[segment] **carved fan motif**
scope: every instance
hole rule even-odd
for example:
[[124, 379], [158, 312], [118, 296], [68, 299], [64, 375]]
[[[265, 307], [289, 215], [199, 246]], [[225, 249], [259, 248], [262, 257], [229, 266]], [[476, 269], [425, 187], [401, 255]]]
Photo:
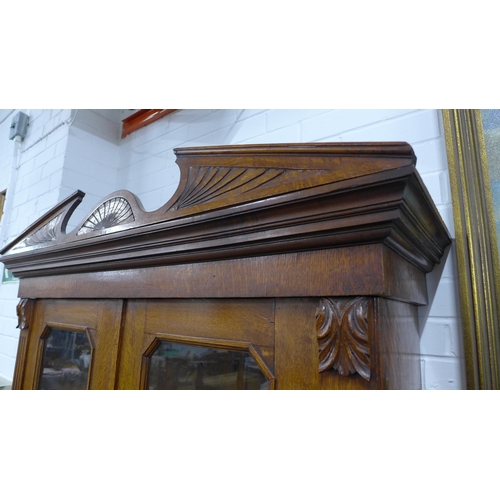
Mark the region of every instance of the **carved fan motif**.
[[13, 247], [13, 251], [14, 250], [20, 249], [37, 245], [55, 240], [57, 237], [56, 229], [61, 219], [63, 214], [59, 214], [54, 218], [35, 232]]
[[281, 169], [245, 168], [212, 167], [202, 169], [189, 168], [188, 180], [184, 191], [173, 209], [183, 208], [211, 201], [228, 194], [236, 195], [245, 193], [265, 184], [278, 177], [285, 171]]
[[362, 296], [347, 302], [323, 297], [316, 312], [316, 330], [319, 347], [320, 364], [319, 371], [323, 372], [331, 368], [337, 371], [340, 375], [346, 376], [358, 372], [364, 379], [369, 380], [371, 371], [367, 316], [368, 310], [368, 300]]
[[108, 228], [135, 221], [132, 209], [130, 205], [126, 199], [122, 197], [114, 197], [101, 204], [90, 216], [84, 223], [78, 233], [78, 235], [90, 232]]

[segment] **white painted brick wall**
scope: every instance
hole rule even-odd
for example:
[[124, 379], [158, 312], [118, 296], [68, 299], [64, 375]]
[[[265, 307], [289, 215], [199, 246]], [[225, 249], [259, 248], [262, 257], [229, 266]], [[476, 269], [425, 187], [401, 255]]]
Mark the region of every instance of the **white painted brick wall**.
[[91, 110], [79, 110], [69, 131], [59, 198], [59, 202], [77, 190], [85, 192], [85, 197], [73, 214], [67, 226], [68, 233], [82, 222], [100, 200], [117, 189], [117, 176], [119, 156], [119, 140], [120, 128], [117, 123]]
[[[10, 124], [17, 110], [0, 110], [0, 193], [10, 188], [13, 158], [15, 149], [14, 142], [8, 140]], [[17, 295], [17, 285], [12, 285], [9, 287], [0, 285], [0, 341], [10, 330], [6, 325], [9, 318], [10, 305], [9, 300], [15, 299]], [[9, 225], [9, 218], [4, 214], [0, 223], [0, 247], [3, 247], [4, 241], [6, 242], [6, 230]], [[1, 368], [2, 358], [8, 361], [8, 357], [0, 351], [0, 374]], [[3, 273], [3, 265], [0, 263], [0, 273]], [[10, 191], [6, 195], [11, 196]], [[4, 206], [4, 210], [8, 207]]]
[[[0, 226], [0, 247], [5, 245], [57, 203], [59, 190], [58, 175], [62, 170], [68, 130], [67, 126], [61, 124], [70, 115], [68, 110], [16, 110], [7, 120], [0, 124], [0, 190], [8, 189], [7, 195], [8, 203], [11, 209], [5, 214]], [[0, 284], [0, 376], [12, 380], [19, 334], [16, 313], [18, 283]], [[18, 111], [22, 111], [29, 115], [29, 124], [26, 137], [16, 150], [15, 144], [7, 139], [12, 118]], [[11, 186], [11, 178], [14, 171], [15, 183]], [[0, 264], [0, 271], [3, 272], [3, 265]]]
[[[203, 145], [284, 142], [349, 141], [407, 141], [412, 145], [418, 158], [417, 167], [445, 222], [453, 236], [453, 219], [443, 130], [440, 110], [179, 110], [119, 140], [119, 128], [113, 118], [118, 111], [79, 110], [73, 125], [52, 129], [71, 117], [70, 110], [28, 110], [30, 117], [29, 133], [22, 146], [19, 175], [8, 232], [11, 238], [52, 206], [79, 188], [88, 194], [70, 222], [70, 228], [80, 222], [101, 198], [118, 189], [128, 189], [139, 197], [147, 210], [154, 210], [169, 200], [179, 183], [179, 172], [173, 152], [174, 147]], [[465, 387], [464, 366], [459, 313], [456, 263], [452, 250], [446, 262], [429, 275], [430, 305], [420, 310], [423, 387], [427, 389], [460, 389]], [[13, 347], [18, 336], [15, 326], [16, 285], [0, 285], [0, 376], [11, 379], [14, 366]], [[9, 180], [13, 151], [12, 144], [5, 139], [10, 123], [9, 118], [0, 128], [0, 191]], [[52, 130], [41, 142], [37, 140]]]

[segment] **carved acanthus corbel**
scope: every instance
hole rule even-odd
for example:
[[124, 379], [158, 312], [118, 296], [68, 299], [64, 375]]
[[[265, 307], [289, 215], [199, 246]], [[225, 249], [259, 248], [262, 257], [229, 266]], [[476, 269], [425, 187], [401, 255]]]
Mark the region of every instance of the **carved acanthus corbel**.
[[316, 330], [318, 341], [320, 362], [318, 371], [323, 372], [329, 369], [333, 369], [343, 376], [348, 376], [357, 372], [366, 380], [370, 380], [371, 370], [371, 364], [368, 331], [368, 299], [364, 297], [358, 297], [354, 299], [344, 299], [322, 298], [316, 313]]
[[27, 311], [29, 304], [30, 300], [25, 298], [21, 299], [16, 307], [16, 309], [18, 320], [18, 324], [17, 326], [21, 331], [25, 329], [29, 328], [28, 319], [29, 315]]

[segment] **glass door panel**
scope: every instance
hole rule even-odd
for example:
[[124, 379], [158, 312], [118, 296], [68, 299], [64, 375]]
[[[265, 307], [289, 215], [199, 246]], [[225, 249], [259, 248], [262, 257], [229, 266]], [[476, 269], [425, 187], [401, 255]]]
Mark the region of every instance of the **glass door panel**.
[[189, 390], [257, 390], [269, 388], [269, 381], [260, 369], [252, 355], [247, 351], [222, 349], [213, 347], [160, 341], [150, 357], [147, 382], [147, 389], [164, 390], [168, 389]]
[[44, 338], [44, 346], [42, 360], [42, 367], [38, 388], [42, 390], [84, 390], [88, 388], [89, 374], [89, 370], [91, 362], [91, 345], [87, 333], [50, 328]]

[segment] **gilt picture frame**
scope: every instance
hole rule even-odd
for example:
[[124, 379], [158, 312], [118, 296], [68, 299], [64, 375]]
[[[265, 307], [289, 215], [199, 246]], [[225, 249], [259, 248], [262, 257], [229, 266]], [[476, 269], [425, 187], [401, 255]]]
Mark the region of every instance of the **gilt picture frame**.
[[[500, 110], [459, 110], [442, 110], [452, 195], [458, 272], [466, 370], [467, 389], [500, 389], [500, 364], [499, 360], [500, 344], [499, 314], [500, 310], [500, 282], [499, 241], [496, 229], [500, 222], [500, 199], [496, 211], [493, 195], [500, 166], [496, 161], [497, 154], [491, 149], [497, 142], [495, 134], [490, 132], [495, 128], [495, 113], [486, 113]], [[498, 147], [500, 152], [500, 111], [498, 117]]]

